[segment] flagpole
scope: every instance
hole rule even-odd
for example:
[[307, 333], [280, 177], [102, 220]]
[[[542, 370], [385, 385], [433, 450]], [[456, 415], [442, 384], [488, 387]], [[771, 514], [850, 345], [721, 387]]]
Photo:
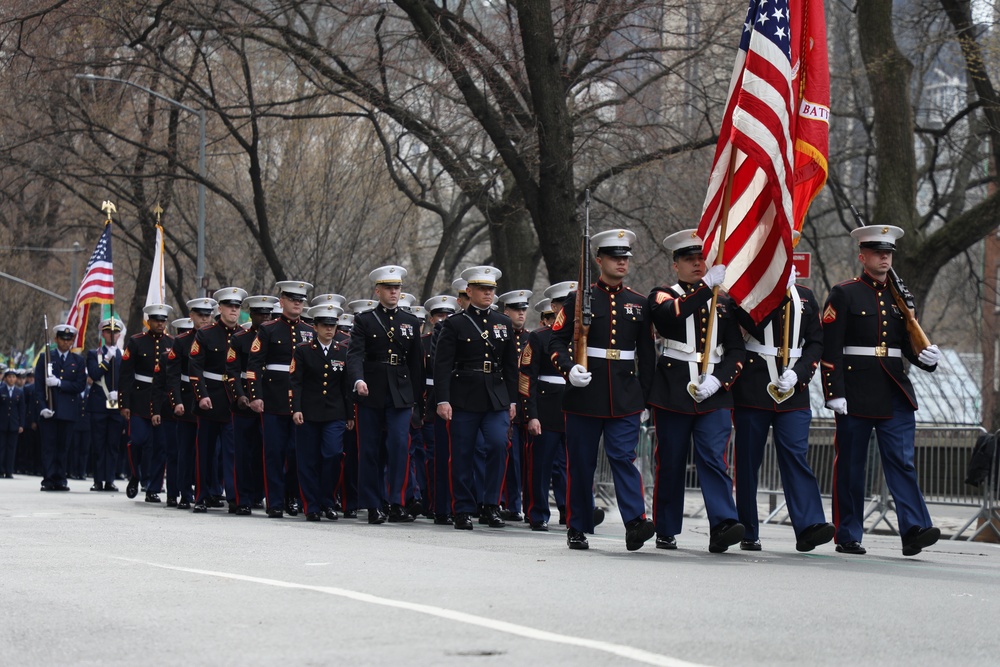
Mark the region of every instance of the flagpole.
[[[736, 160], [736, 149], [732, 147], [720, 215], [718, 251], [716, 255], [716, 265], [723, 262], [728, 219], [731, 207], [731, 199]], [[717, 320], [717, 306], [719, 285], [714, 285], [713, 290], [704, 346], [701, 363], [701, 375], [706, 376], [711, 355], [708, 347], [711, 343], [715, 321]]]

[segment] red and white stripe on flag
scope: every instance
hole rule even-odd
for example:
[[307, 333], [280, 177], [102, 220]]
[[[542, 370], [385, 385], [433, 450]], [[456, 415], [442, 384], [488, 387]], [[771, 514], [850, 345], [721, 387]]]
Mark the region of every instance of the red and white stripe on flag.
[[[792, 144], [789, 127], [792, 101], [788, 0], [751, 0], [730, 85], [724, 117], [698, 231], [703, 241], [707, 264], [723, 263], [727, 265], [726, 286], [731, 297], [758, 322], [777, 307], [784, 295], [790, 265], [792, 212]], [[722, 258], [718, 256], [724, 197], [731, 159], [733, 163], [733, 183]]]
[[83, 348], [86, 331], [90, 304], [97, 303], [114, 303], [114, 293], [113, 268], [111, 245], [111, 223], [106, 223], [105, 228], [88, 263], [86, 270], [67, 317], [67, 323], [77, 328], [77, 336], [74, 344], [74, 348]]

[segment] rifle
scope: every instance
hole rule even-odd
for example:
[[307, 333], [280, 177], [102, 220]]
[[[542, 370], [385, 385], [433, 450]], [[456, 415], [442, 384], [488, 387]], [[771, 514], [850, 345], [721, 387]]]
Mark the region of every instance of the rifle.
[[573, 338], [575, 363], [587, 368], [587, 343], [592, 317], [592, 297], [590, 256], [591, 250], [589, 232], [589, 219], [590, 191], [588, 187], [585, 191], [585, 228], [581, 243], [581, 261], [576, 294], [576, 311], [574, 315], [574, 327]]
[[[913, 353], [918, 354], [932, 344], [916, 320], [914, 298], [894, 269], [889, 268], [889, 286], [894, 300], [903, 314]], [[852, 203], [847, 203], [859, 228], [867, 226], [864, 220]]]
[[[47, 314], [43, 314], [43, 324], [44, 330], [43, 334], [45, 370], [43, 380], [47, 380], [51, 373], [51, 365], [49, 337], [47, 322]], [[53, 410], [52, 394], [51, 387], [45, 382], [46, 401], [48, 409]]]

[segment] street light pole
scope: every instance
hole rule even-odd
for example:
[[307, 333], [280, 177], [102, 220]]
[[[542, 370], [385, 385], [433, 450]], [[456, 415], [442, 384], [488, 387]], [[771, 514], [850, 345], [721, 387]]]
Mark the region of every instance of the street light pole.
[[196, 284], [195, 295], [203, 294], [205, 273], [205, 207], [206, 147], [206, 116], [204, 108], [193, 108], [142, 85], [127, 80], [111, 77], [88, 74], [76, 74], [74, 78], [89, 80], [96, 80], [114, 82], [139, 89], [161, 100], [198, 116], [199, 122], [199, 145], [198, 168], [199, 179], [198, 188], [198, 219], [197, 242]]

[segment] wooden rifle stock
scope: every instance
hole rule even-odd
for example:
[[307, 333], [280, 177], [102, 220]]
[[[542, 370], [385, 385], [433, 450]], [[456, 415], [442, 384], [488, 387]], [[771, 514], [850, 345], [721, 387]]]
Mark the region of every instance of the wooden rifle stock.
[[589, 218], [590, 190], [585, 190], [585, 228], [581, 243], [581, 260], [576, 295], [574, 318], [573, 345], [573, 353], [574, 363], [588, 369], [587, 354], [588, 336], [592, 318], [591, 291]]
[[912, 296], [896, 273], [892, 271], [890, 275], [889, 285], [895, 302], [902, 312], [906, 323], [906, 327], [913, 353], [918, 354], [932, 344], [916, 319]]

